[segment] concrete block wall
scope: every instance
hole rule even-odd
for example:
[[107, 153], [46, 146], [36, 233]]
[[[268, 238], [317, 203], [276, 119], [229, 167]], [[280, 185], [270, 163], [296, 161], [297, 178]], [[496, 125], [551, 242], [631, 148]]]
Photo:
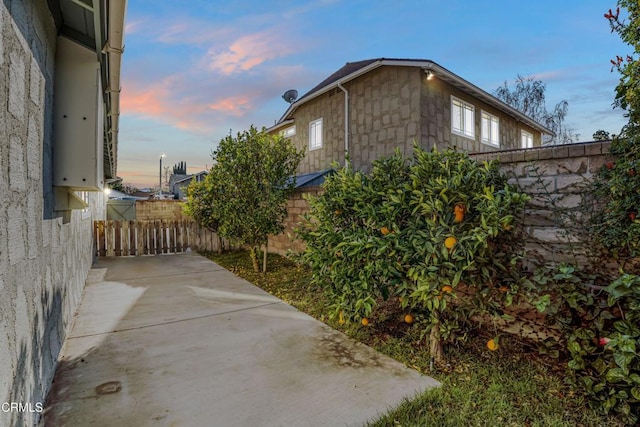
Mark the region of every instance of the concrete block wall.
[[27, 405], [27, 411], [0, 411], [0, 426], [33, 426], [39, 418], [38, 404], [43, 404], [53, 376], [59, 351], [70, 328], [92, 260], [92, 219], [103, 219], [105, 199], [103, 193], [90, 193], [91, 209], [85, 212], [73, 211], [67, 223], [53, 213], [53, 190], [51, 186], [53, 83], [57, 31], [46, 2], [33, 0], [5, 0], [0, 3], [0, 296], [0, 404], [13, 402]]
[[[501, 163], [501, 169], [509, 178], [509, 182], [518, 186], [533, 198], [524, 211], [526, 256], [529, 264], [533, 266], [548, 262], [586, 262], [585, 252], [586, 248], [581, 244], [580, 227], [575, 224], [564, 224], [569, 219], [580, 218], [593, 202], [588, 199], [585, 190], [600, 168], [610, 160], [609, 152], [610, 142], [593, 142], [578, 144], [470, 154], [478, 161], [498, 159]], [[305, 192], [316, 195], [323, 191], [321, 187], [314, 187], [309, 189], [301, 189], [292, 195], [287, 206], [289, 214], [287, 218], [285, 232], [278, 236], [271, 236], [269, 240], [270, 251], [285, 254], [288, 250], [299, 251], [304, 248], [302, 242], [291, 239], [288, 234], [293, 235], [293, 229], [300, 221], [303, 214], [309, 212], [309, 207], [304, 197]]]
[[183, 203], [177, 200], [142, 200], [140, 201], [136, 201], [136, 220], [179, 220], [187, 218], [182, 214]]
[[268, 252], [284, 255], [290, 250], [297, 252], [304, 250], [304, 246], [303, 242], [294, 238], [294, 229], [302, 220], [303, 215], [310, 211], [308, 202], [304, 199], [307, 195], [314, 196], [318, 195], [323, 191], [321, 187], [306, 187], [297, 190], [291, 195], [287, 203], [287, 209], [288, 215], [285, 224], [285, 229], [282, 234], [275, 236], [269, 236], [268, 247]]
[[479, 161], [496, 159], [500, 161], [501, 169], [509, 178], [509, 182], [518, 186], [533, 198], [526, 207], [524, 215], [525, 237], [527, 260], [534, 266], [549, 262], [561, 262], [582, 263], [587, 262], [586, 254], [587, 248], [582, 244], [585, 230], [580, 225], [580, 220], [593, 206], [596, 201], [590, 199], [587, 190], [591, 181], [604, 164], [611, 160], [609, 153], [610, 142], [585, 143], [534, 148], [525, 150], [505, 151], [483, 154], [473, 154], [472, 157]]

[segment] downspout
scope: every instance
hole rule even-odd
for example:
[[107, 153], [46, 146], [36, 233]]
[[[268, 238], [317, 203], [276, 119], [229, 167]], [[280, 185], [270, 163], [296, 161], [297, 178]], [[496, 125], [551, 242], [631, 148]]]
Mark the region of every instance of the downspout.
[[347, 160], [349, 152], [349, 110], [348, 106], [349, 102], [349, 92], [344, 88], [339, 81], [337, 87], [342, 90], [345, 94], [344, 115], [345, 133], [344, 137], [345, 155], [345, 167], [349, 168], [348, 167], [348, 162]]

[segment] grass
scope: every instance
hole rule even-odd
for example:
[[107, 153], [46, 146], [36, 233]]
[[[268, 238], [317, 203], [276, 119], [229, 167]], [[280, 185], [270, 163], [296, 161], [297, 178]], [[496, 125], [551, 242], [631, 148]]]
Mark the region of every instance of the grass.
[[371, 326], [341, 325], [328, 317], [328, 302], [319, 288], [311, 283], [309, 270], [283, 257], [269, 253], [267, 274], [253, 272], [248, 252], [240, 251], [220, 255], [206, 254], [210, 259], [313, 317], [397, 360], [440, 381], [442, 386], [409, 399], [374, 422], [369, 426], [457, 426], [621, 426], [615, 419], [602, 417], [589, 408], [584, 398], [570, 389], [564, 382], [564, 369], [558, 361], [541, 358], [531, 346], [512, 337], [501, 337], [499, 351], [491, 352], [486, 349], [487, 336], [483, 335], [480, 327], [465, 342], [445, 348], [446, 357], [450, 364], [430, 371], [428, 347], [423, 340], [420, 315], [412, 326], [402, 322], [403, 314], [387, 303], [377, 310]]

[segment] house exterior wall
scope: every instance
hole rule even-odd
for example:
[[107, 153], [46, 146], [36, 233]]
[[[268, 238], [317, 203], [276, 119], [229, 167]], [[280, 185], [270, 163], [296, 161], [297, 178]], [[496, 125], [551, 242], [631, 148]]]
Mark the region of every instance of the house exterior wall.
[[[397, 149], [406, 154], [411, 154], [415, 142], [423, 149], [455, 147], [466, 152], [484, 152], [520, 148], [520, 131], [525, 130], [534, 136], [534, 146], [541, 146], [541, 136], [539, 132], [437, 77], [429, 80], [420, 67], [382, 66], [342, 85], [349, 93], [349, 153], [353, 167], [365, 171], [369, 170], [373, 159], [391, 155]], [[298, 169], [299, 174], [329, 169], [334, 161], [344, 165], [344, 111], [345, 93], [337, 87], [309, 101], [297, 108], [294, 114], [296, 133], [291, 139], [297, 147], [306, 149], [306, 155]], [[471, 139], [451, 132], [451, 103], [453, 96], [475, 106], [474, 118], [475, 138]], [[481, 114], [482, 110], [499, 118], [500, 134], [500, 147], [481, 143]], [[323, 145], [321, 149], [309, 150], [309, 123], [319, 118], [323, 118]]]
[[414, 141], [420, 141], [421, 128], [420, 117], [420, 69], [412, 67], [380, 67], [345, 85], [350, 94], [349, 116], [350, 114], [350, 132], [349, 151], [354, 167], [361, 170], [368, 170], [373, 160], [382, 157], [392, 155], [395, 149], [399, 148], [402, 152], [411, 153]]
[[[319, 97], [305, 104], [296, 111], [295, 117], [296, 134], [290, 138], [297, 148], [305, 150], [305, 155], [298, 168], [298, 173], [300, 174], [329, 169], [332, 162], [336, 161], [343, 165], [344, 161], [344, 94], [339, 90], [334, 90]], [[322, 148], [314, 150], [309, 150], [309, 125], [312, 121], [323, 118], [323, 141]]]
[[[493, 151], [520, 148], [520, 131], [524, 130], [532, 134], [534, 138], [534, 146], [541, 146], [541, 134], [529, 126], [516, 120], [503, 112], [468, 94], [448, 83], [436, 77], [428, 81], [425, 74], [418, 70], [422, 81], [420, 106], [421, 132], [420, 139], [422, 148], [429, 150], [434, 147], [441, 149], [452, 147], [468, 152], [489, 152]], [[451, 104], [452, 96], [473, 105], [475, 109], [474, 120], [475, 138], [471, 139], [452, 132], [451, 119]], [[500, 146], [498, 147], [486, 144], [481, 142], [481, 114], [482, 110], [499, 118], [499, 126]]]
[[32, 411], [0, 411], [0, 425], [33, 425], [39, 417], [38, 404], [43, 404], [55, 370], [58, 355], [73, 318], [93, 257], [92, 219], [104, 219], [106, 201], [103, 193], [88, 193], [91, 208], [86, 211], [73, 211], [64, 220], [53, 212], [54, 193], [52, 185], [53, 85], [55, 68], [56, 28], [46, 2], [31, 0], [3, 0], [0, 5], [0, 320], [0, 402], [31, 404]]

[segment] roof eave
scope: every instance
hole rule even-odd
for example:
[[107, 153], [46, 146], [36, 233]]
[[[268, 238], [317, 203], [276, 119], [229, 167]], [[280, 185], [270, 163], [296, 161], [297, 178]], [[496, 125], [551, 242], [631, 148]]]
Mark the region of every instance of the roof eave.
[[305, 103], [322, 95], [344, 83], [354, 79], [371, 71], [382, 66], [405, 66], [418, 67], [427, 70], [433, 71], [435, 75], [452, 84], [493, 106], [504, 111], [517, 120], [526, 124], [542, 133], [554, 136], [554, 132], [534, 120], [478, 87], [441, 66], [430, 60], [419, 61], [380, 59], [332, 83], [309, 95], [304, 97], [293, 103], [290, 106], [281, 117], [276, 125], [269, 129], [271, 131], [290, 123], [293, 119], [290, 117], [297, 108]]

